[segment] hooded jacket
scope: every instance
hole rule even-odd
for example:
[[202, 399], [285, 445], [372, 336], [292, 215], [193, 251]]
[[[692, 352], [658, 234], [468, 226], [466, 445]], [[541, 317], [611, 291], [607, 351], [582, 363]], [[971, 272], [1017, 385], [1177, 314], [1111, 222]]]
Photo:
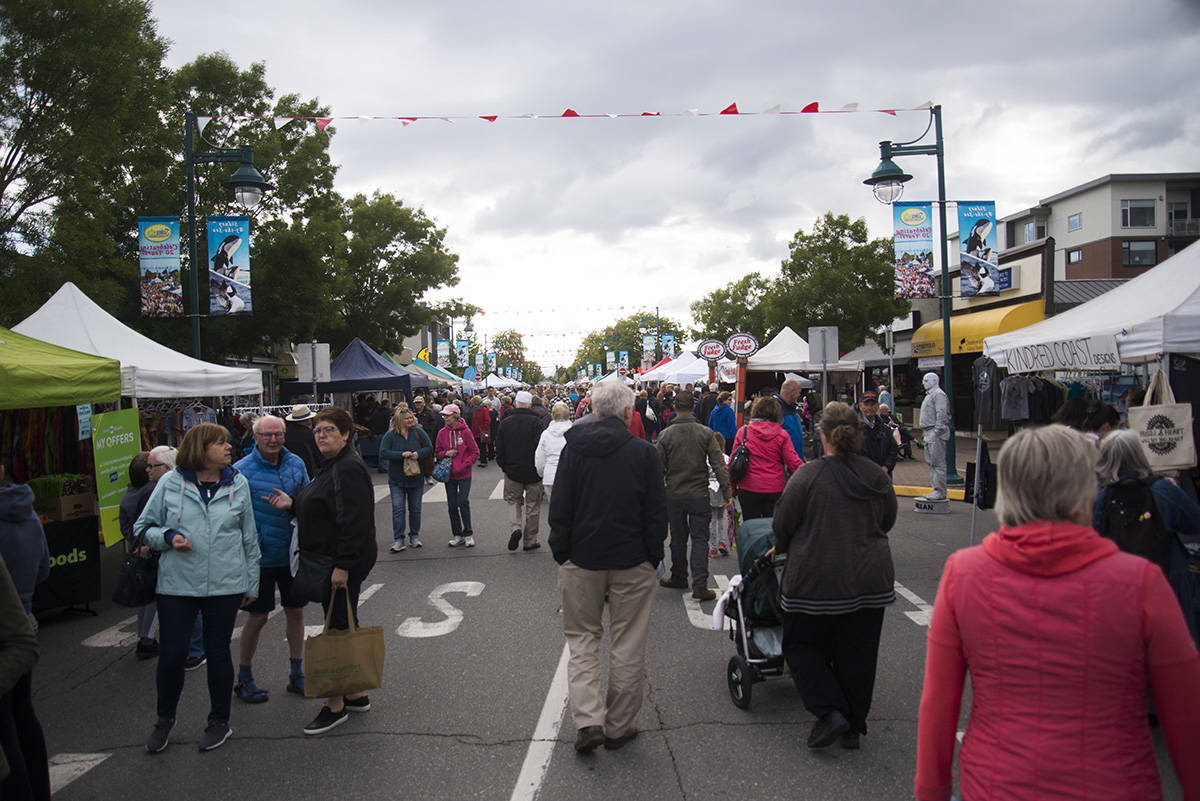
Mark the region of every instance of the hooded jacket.
[[[222, 470], [215, 495], [205, 504], [194, 472], [178, 466], [160, 479], [134, 526], [135, 536], [143, 533], [151, 549], [164, 552], [159, 560], [157, 590], [159, 594], [196, 597], [242, 594], [256, 598], [259, 590], [260, 551], [249, 484], [246, 478], [231, 467]], [[170, 542], [178, 532], [191, 542], [191, 551], [177, 551]]]
[[48, 577], [50, 568], [48, 546], [40, 520], [33, 508], [34, 491], [26, 484], [11, 484], [7, 486], [0, 486], [0, 551], [27, 614], [32, 611], [32, 599], [36, 586]]
[[496, 461], [508, 479], [524, 484], [533, 484], [540, 483], [541, 479], [535, 467], [534, 456], [540, 436], [546, 426], [531, 408], [514, 407], [504, 413], [496, 440]]
[[804, 459], [804, 438], [803, 427], [797, 404], [785, 401], [778, 393], [774, 397], [780, 407], [782, 428], [788, 433], [797, 454], [800, 458]]
[[743, 438], [748, 437], [748, 449], [750, 453], [749, 468], [741, 481], [734, 483], [734, 489], [760, 493], [777, 493], [783, 491], [786, 481], [784, 467], [793, 474], [804, 463], [796, 452], [789, 435], [779, 424], [766, 420], [754, 419], [746, 426], [737, 430], [732, 447], [735, 451]]
[[727, 501], [733, 498], [724, 453], [711, 429], [701, 424], [690, 412], [680, 414], [659, 436], [656, 446], [665, 474], [667, 498], [674, 501], [708, 498], [708, 479], [710, 467], [716, 475], [723, 498]]
[[572, 426], [571, 421], [567, 420], [552, 421], [543, 433], [542, 431], [535, 454], [535, 466], [542, 479], [544, 485], [553, 486], [561, 453], [566, 443], [565, 434]]
[[246, 456], [236, 462], [234, 466], [249, 482], [256, 526], [258, 530], [261, 555], [260, 565], [264, 567], [281, 567], [289, 565], [288, 549], [291, 544], [293, 511], [273, 507], [266, 498], [270, 496], [273, 489], [279, 489], [293, 497], [310, 482], [305, 464], [300, 457], [282, 447], [278, 466], [267, 461], [255, 446]]
[[667, 512], [662, 470], [654, 446], [632, 434], [619, 418], [606, 417], [574, 425], [565, 435], [566, 446], [561, 453], [551, 499], [549, 544], [556, 562], [562, 564], [569, 560], [579, 567], [590, 570], [622, 570], [646, 563], [656, 566], [662, 560], [667, 529]]
[[447, 450], [455, 449], [456, 453], [451, 462], [451, 480], [459, 480], [472, 477], [472, 469], [475, 459], [479, 457], [479, 448], [466, 422], [460, 419], [456, 427], [443, 426], [437, 433], [434, 455], [437, 460], [443, 459]]
[[1124, 553], [1089, 527], [1070, 522], [1040, 520], [987, 535], [982, 545], [957, 551], [948, 558], [939, 585], [929, 632], [925, 679], [920, 711], [915, 796], [923, 801], [942, 801], [950, 797], [952, 763], [965, 671], [970, 666], [973, 697], [968, 726], [959, 755], [961, 796], [976, 800], [1037, 798], [1148, 801], [1162, 798], [1159, 773], [1146, 714], [1146, 689], [1150, 688], [1184, 798], [1200, 797], [1200, 760], [1195, 759], [1193, 735], [1200, 727], [1200, 663], [1163, 572], [1145, 559]]

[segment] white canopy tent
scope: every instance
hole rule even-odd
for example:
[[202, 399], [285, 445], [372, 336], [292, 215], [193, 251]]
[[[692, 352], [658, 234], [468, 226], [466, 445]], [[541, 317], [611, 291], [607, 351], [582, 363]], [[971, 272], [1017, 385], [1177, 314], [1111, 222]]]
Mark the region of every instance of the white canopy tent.
[[71, 282], [67, 282], [35, 312], [12, 329], [33, 338], [82, 352], [119, 360], [121, 364], [121, 394], [128, 397], [161, 398], [248, 395], [260, 395], [263, 391], [261, 370], [216, 365], [186, 356], [134, 331], [106, 312]]
[[488, 388], [513, 388], [526, 386], [520, 382], [511, 378], [502, 377], [495, 373], [491, 373], [486, 378], [482, 384]]
[[[822, 363], [810, 363], [810, 345], [787, 325], [773, 339], [747, 360], [747, 370], [759, 372], [818, 372], [822, 370]], [[829, 372], [862, 372], [863, 362], [855, 360], [840, 360], [828, 363], [825, 368]]]
[[[1081, 305], [1045, 320], [1014, 331], [984, 338], [984, 353], [999, 365], [1011, 369], [1076, 369], [1113, 370], [1095, 355], [1103, 350], [1105, 338], [1114, 338], [1121, 362], [1138, 363], [1157, 360], [1167, 353], [1200, 353], [1200, 244], [1193, 244], [1134, 279]], [[1010, 356], [1022, 364], [1009, 364]]]
[[618, 371], [614, 371], [599, 378], [595, 379], [595, 383], [609, 382], [614, 381], [621, 381], [627, 385], [631, 386], [636, 382], [627, 376], [621, 376]]

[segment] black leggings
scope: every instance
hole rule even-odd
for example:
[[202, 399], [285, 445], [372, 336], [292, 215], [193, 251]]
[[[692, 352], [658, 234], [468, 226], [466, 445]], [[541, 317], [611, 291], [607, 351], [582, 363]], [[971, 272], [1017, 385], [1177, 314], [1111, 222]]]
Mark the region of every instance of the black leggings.
[[778, 492], [772, 493], [762, 493], [743, 490], [738, 490], [737, 496], [741, 507], [743, 520], [747, 520], [759, 518], [772, 518], [774, 507], [782, 493]]
[[239, 594], [203, 597], [159, 595], [157, 601], [160, 626], [160, 648], [156, 675], [158, 692], [157, 711], [160, 718], [174, 719], [184, 684], [184, 666], [197, 613], [202, 616], [204, 646], [207, 663], [207, 679], [210, 698], [209, 721], [229, 721], [234, 674], [230, 646], [232, 633], [243, 596]]
[[50, 786], [47, 751], [42, 728], [35, 714], [31, 698], [31, 673], [25, 673], [10, 692], [0, 697], [0, 746], [9, 765], [10, 773], [0, 784], [0, 798], [15, 801], [33, 799], [50, 801]]

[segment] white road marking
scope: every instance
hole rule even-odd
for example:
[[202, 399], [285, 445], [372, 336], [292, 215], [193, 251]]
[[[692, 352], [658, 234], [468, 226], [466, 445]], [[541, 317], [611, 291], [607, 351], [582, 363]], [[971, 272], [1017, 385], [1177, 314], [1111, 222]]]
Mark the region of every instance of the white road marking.
[[136, 624], [138, 616], [134, 615], [85, 639], [81, 644], [87, 647], [94, 647], [99, 648], [128, 646], [135, 643], [137, 639], [136, 631], [125, 631]]
[[108, 759], [112, 755], [105, 753], [63, 753], [52, 756], [49, 760], [50, 789], [52, 794], [56, 793], [90, 770]]
[[386, 483], [374, 486], [374, 494], [375, 502], [377, 503], [384, 499], [390, 497], [390, 485]]
[[497, 484], [488, 497], [488, 500], [503, 500], [504, 482], [502, 478]]
[[925, 601], [898, 582], [894, 582], [895, 591], [913, 605], [917, 607], [919, 611], [906, 611], [905, 614], [915, 623], [921, 626], [928, 627], [930, 623], [933, 606]]
[[[231, 635], [231, 640], [240, 638], [241, 634], [243, 633], [244, 625], [239, 625], [234, 628]], [[283, 607], [280, 605], [268, 613], [268, 622], [283, 610]]]
[[713, 577], [717, 585], [719, 595], [727, 591], [731, 580], [726, 575], [720, 574], [715, 574]]
[[517, 782], [510, 797], [510, 801], [532, 801], [536, 798], [550, 762], [568, 702], [568, 687], [567, 668], [570, 649], [564, 647], [526, 754]]
[[428, 596], [429, 603], [445, 616], [444, 620], [428, 623], [415, 616], [406, 618], [397, 629], [397, 634], [403, 637], [416, 638], [426, 638], [442, 636], [456, 630], [464, 618], [464, 613], [444, 599], [444, 595], [451, 593], [463, 593], [470, 597], [475, 597], [481, 594], [485, 587], [485, 583], [472, 581], [449, 582], [438, 586]]
[[424, 492], [422, 499], [422, 504], [439, 503], [447, 503], [447, 498], [445, 484], [436, 481], [433, 486]]
[[[383, 586], [383, 582], [370, 585], [362, 590], [359, 597], [359, 606], [372, 597]], [[305, 627], [305, 638], [319, 635], [324, 629], [324, 619], [319, 625], [309, 625]]]

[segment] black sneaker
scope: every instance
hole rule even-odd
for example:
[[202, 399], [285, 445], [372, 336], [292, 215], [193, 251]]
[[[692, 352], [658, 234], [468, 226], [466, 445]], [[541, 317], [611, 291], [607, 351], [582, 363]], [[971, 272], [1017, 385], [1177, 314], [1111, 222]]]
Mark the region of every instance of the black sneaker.
[[138, 643], [135, 649], [135, 657], [140, 660], [145, 660], [153, 658], [157, 656], [159, 651], [158, 643], [152, 638], [141, 638]]
[[513, 530], [508, 541], [507, 549], [510, 551], [515, 551], [520, 543], [522, 538], [522, 530]]
[[155, 754], [162, 752], [167, 746], [169, 741], [168, 735], [175, 722], [175, 719], [165, 718], [159, 718], [145, 743], [145, 748], [148, 753]]
[[185, 660], [184, 665], [185, 671], [192, 671], [206, 664], [206, 656], [204, 655], [194, 657], [189, 657]]
[[233, 733], [226, 721], [216, 721], [210, 720], [199, 742], [199, 751], [203, 752], [215, 750], [225, 743]]
[[350, 715], [344, 708], [338, 712], [333, 712], [328, 706], [322, 706], [316, 718], [304, 727], [304, 735], [318, 735], [326, 732], [344, 722]]
[[356, 699], [351, 699], [343, 696], [344, 707], [346, 711], [356, 713], [362, 713], [370, 711], [371, 707], [370, 701], [368, 696], [364, 695]]

